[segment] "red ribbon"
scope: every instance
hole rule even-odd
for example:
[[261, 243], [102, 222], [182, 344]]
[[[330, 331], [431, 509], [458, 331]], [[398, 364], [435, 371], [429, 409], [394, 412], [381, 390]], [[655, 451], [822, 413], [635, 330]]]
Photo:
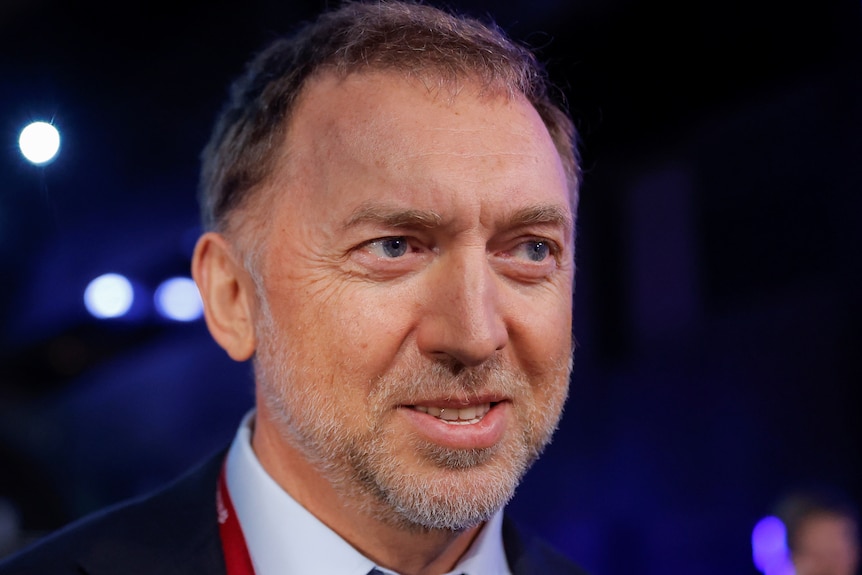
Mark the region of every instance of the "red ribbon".
[[218, 481], [216, 499], [220, 535], [226, 567], [227, 575], [255, 575], [245, 539], [227, 488], [225, 476], [225, 469], [223, 465]]

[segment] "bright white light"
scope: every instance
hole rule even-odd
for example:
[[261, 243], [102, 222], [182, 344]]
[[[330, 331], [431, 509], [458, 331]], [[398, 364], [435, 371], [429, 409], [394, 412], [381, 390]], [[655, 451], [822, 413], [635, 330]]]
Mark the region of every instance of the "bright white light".
[[21, 132], [19, 138], [19, 147], [24, 157], [32, 163], [38, 165], [45, 164], [54, 159], [59, 149], [60, 143], [60, 136], [58, 131], [52, 124], [45, 122], [33, 122], [24, 128]]
[[154, 298], [156, 308], [163, 317], [178, 321], [192, 321], [200, 318], [203, 312], [203, 305], [196, 285], [192, 279], [183, 277], [176, 277], [164, 281], [156, 290]]
[[132, 305], [134, 298], [134, 293], [132, 285], [123, 275], [109, 273], [98, 277], [91, 281], [84, 292], [84, 303], [89, 312], [96, 318], [113, 318], [122, 316], [128, 312]]

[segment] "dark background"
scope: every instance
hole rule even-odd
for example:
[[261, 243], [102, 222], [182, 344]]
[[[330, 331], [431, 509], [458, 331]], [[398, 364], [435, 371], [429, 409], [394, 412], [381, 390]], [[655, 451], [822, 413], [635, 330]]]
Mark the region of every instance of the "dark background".
[[[862, 237], [862, 103], [860, 2], [573, 0], [463, 0], [457, 7], [479, 16], [489, 14], [514, 36], [537, 47], [564, 93], [581, 132], [585, 176], [579, 224], [579, 268], [575, 331], [580, 344], [567, 413], [557, 439], [518, 492], [512, 511], [597, 575], [752, 574], [750, 529], [785, 489], [801, 483], [825, 481], [862, 500], [858, 383], [862, 382]], [[0, 498], [19, 513], [20, 543], [95, 508], [155, 486], [227, 442], [253, 398], [249, 365], [232, 363], [208, 337], [202, 321], [182, 325], [159, 319], [144, 305], [131, 320], [96, 321], [82, 308], [82, 293], [89, 280], [108, 271], [125, 273], [144, 294], [168, 276], [186, 273], [198, 229], [195, 197], [197, 158], [230, 81], [253, 50], [327, 4], [322, 1], [62, 2], [58, 0], [2, 0], [0, 15]], [[31, 119], [52, 119], [64, 138], [59, 159], [42, 169], [27, 164], [17, 151], [17, 132]]]

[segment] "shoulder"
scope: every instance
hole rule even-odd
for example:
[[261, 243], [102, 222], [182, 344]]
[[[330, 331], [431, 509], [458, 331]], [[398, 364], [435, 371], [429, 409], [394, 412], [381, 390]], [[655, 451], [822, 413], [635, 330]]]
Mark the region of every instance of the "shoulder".
[[552, 575], [587, 575], [587, 572], [580, 568], [567, 557], [552, 547], [542, 539], [522, 526], [517, 524], [508, 514], [504, 517], [503, 528], [503, 538], [506, 555], [513, 575], [525, 575], [537, 573]]
[[[224, 572], [219, 539], [215, 500], [216, 483], [222, 459], [221, 455], [210, 459], [158, 491], [111, 507], [88, 516], [52, 534], [0, 563], [0, 575], [53, 575], [94, 572], [123, 574], [146, 573], [183, 573], [176, 566], [184, 564], [186, 572]], [[194, 568], [209, 564], [206, 570]]]

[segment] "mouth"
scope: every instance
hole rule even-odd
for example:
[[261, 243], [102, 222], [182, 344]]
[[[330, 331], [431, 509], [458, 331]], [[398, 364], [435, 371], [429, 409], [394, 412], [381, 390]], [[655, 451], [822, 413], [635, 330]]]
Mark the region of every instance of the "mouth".
[[511, 417], [512, 406], [509, 399], [497, 396], [461, 400], [450, 398], [424, 401], [420, 403], [402, 405], [400, 410], [412, 433], [416, 433], [427, 441], [451, 449], [480, 449], [493, 447], [501, 441]]
[[468, 425], [475, 424], [481, 421], [497, 402], [488, 402], [486, 403], [472, 405], [464, 407], [447, 407], [416, 405], [410, 406], [415, 410], [432, 416], [450, 425]]

